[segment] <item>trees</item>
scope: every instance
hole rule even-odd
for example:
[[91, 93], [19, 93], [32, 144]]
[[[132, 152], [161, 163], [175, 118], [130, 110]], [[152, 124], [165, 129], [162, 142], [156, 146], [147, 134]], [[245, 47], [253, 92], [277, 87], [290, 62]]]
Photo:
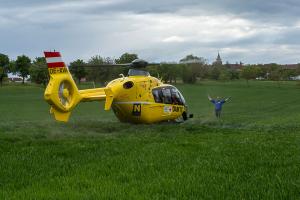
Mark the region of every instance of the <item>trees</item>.
[[136, 54], [134, 54], [128, 53], [127, 52], [123, 54], [120, 56], [121, 57], [115, 60], [117, 64], [122, 64], [131, 63], [133, 60], [138, 59], [138, 55]]
[[[110, 57], [102, 57], [99, 55], [94, 56], [90, 58], [87, 64], [90, 65], [94, 65], [94, 68], [93, 66], [89, 67], [86, 74], [88, 79], [93, 81], [94, 82], [99, 82], [103, 84], [112, 79], [118, 77], [119, 74], [123, 73], [123, 74], [127, 73], [128, 68], [125, 68], [110, 66], [109, 65], [117, 63], [118, 64], [125, 64], [130, 63], [134, 60], [138, 58], [137, 54], [125, 53], [118, 58], [119, 59], [114, 59]], [[101, 66], [104, 65], [106, 66]], [[75, 77], [75, 72], [74, 75]]]
[[208, 78], [215, 80], [221, 80], [225, 81], [228, 80], [232, 80], [239, 79], [239, 71], [235, 69], [228, 67], [230, 65], [219, 66], [215, 66], [211, 65], [208, 71]]
[[[227, 62], [223, 66], [220, 61], [219, 64], [208, 64], [206, 59], [190, 54], [181, 59], [179, 63], [173, 62], [165, 62], [158, 65], [155, 64], [147, 66], [144, 70], [148, 70], [152, 75], [162, 79], [165, 82], [173, 83], [180, 78], [185, 83], [194, 83], [198, 80], [204, 79], [223, 80], [232, 80], [237, 79], [240, 77], [246, 79], [248, 86], [250, 79], [254, 79], [258, 77], [270, 80], [277, 81], [278, 85], [280, 84], [279, 80], [291, 80], [295, 77], [300, 74], [300, 64], [298, 64], [298, 69], [296, 65], [286, 67], [275, 63], [267, 64], [260, 64], [248, 65], [243, 67], [241, 63], [231, 64]], [[102, 57], [98, 55], [91, 57], [87, 63], [88, 65], [82, 60], [78, 59], [70, 63], [70, 70], [76, 80], [80, 83], [80, 80], [85, 77], [89, 80], [95, 82], [100, 82], [104, 84], [113, 79], [117, 78], [120, 73], [127, 74], [128, 67], [116, 67], [116, 64], [127, 64], [138, 58], [138, 54], [128, 53], [124, 53], [117, 59], [109, 57]], [[23, 85], [26, 76], [30, 74], [32, 82], [45, 85], [49, 80], [45, 59], [41, 57], [37, 58], [31, 63], [30, 58], [24, 55], [17, 57], [16, 61], [9, 60], [8, 55], [0, 54], [0, 83], [2, 86], [3, 78], [10, 72], [16, 73], [23, 78]], [[112, 64], [115, 66], [108, 66]]]
[[86, 72], [84, 67], [85, 63], [83, 60], [77, 59], [77, 60], [70, 63], [70, 70], [73, 75], [74, 75], [80, 85], [80, 83], [81, 79], [85, 77], [87, 73]]
[[24, 55], [20, 56], [18, 56], [16, 61], [15, 63], [15, 67], [17, 72], [22, 78], [23, 79], [22, 82], [24, 84], [25, 79], [29, 74], [29, 69], [31, 65], [31, 61], [30, 58]]
[[296, 77], [298, 75], [300, 75], [300, 63], [298, 63], [296, 69], [295, 68], [295, 73]]
[[9, 58], [8, 56], [4, 54], [0, 54], [0, 84], [2, 87], [3, 80], [7, 75], [8, 70], [9, 66]]
[[244, 78], [247, 82], [247, 86], [249, 86], [249, 85], [248, 81], [253, 78], [254, 78], [253, 71], [253, 67], [243, 67], [241, 71], [241, 78]]
[[279, 88], [280, 86], [280, 80], [281, 80], [283, 76], [283, 72], [280, 66], [274, 63], [272, 63], [271, 65], [270, 63], [270, 68], [269, 68], [270, 70], [269, 75], [269, 79], [273, 81], [276, 81], [278, 85]]
[[232, 76], [231, 71], [230, 73], [229, 69], [223, 68], [222, 69], [220, 72], [219, 76], [219, 80], [226, 81], [231, 80]]
[[18, 72], [16, 70], [16, 61], [14, 60], [10, 60], [8, 67], [8, 71], [14, 73]]
[[157, 74], [161, 79], [162, 81], [167, 82], [171, 82], [172, 80], [171, 66], [168, 64], [164, 63], [156, 67], [157, 73]]
[[196, 75], [197, 74], [193, 73], [192, 67], [189, 65], [184, 65], [182, 68], [182, 81], [185, 83], [193, 84], [195, 83], [197, 79], [196, 80]]
[[[147, 67], [151, 69], [151, 74], [155, 74], [153, 75], [158, 76], [165, 82], [170, 82], [168, 83], [176, 82], [177, 77], [180, 77], [181, 72], [181, 68], [177, 64], [171, 63], [161, 63], [159, 66], [155, 67]], [[154, 68], [156, 70], [156, 74], [154, 70]]]
[[219, 80], [220, 74], [221, 74], [221, 70], [220, 67], [215, 66], [211, 66], [210, 70], [209, 71], [209, 78], [213, 79], [214, 80]]
[[[87, 70], [87, 78], [95, 83], [98, 81], [103, 81], [103, 77], [101, 77], [103, 74], [103, 70], [102, 68], [92, 67]], [[89, 65], [100, 65], [104, 64], [104, 59], [99, 55], [95, 55], [90, 58], [88, 62]]]
[[248, 87], [249, 85], [248, 81], [251, 79], [254, 79], [259, 76], [262, 72], [261, 73], [261, 68], [254, 66], [245, 66], [247, 67], [243, 67], [241, 73], [241, 77], [245, 79], [246, 79], [247, 83]]
[[178, 64], [174, 62], [162, 62], [158, 65], [150, 65], [146, 67], [146, 70], [153, 76], [155, 76], [165, 82], [172, 83], [172, 82], [176, 83], [177, 82], [177, 78], [182, 77], [182, 70], [185, 65], [183, 64]]
[[282, 79], [285, 80], [290, 80], [294, 77], [297, 76], [297, 72], [296, 69], [283, 69], [282, 72]]
[[43, 84], [45, 87], [49, 80], [48, 68], [47, 67], [46, 59], [43, 57], [37, 57], [33, 62], [32, 66], [31, 66], [29, 71], [30, 73], [31, 81], [32, 81], [38, 84]]
[[240, 79], [239, 78], [239, 71], [235, 69], [230, 69], [228, 70], [230, 74], [230, 80]]
[[[133, 60], [138, 59], [138, 55], [134, 53], [127, 53], [127, 52], [123, 54], [117, 59], [115, 61], [116, 64], [124, 64], [131, 63]], [[116, 68], [112, 69], [112, 75], [115, 76], [121, 73], [123, 74], [127, 74], [127, 70], [129, 69], [123, 68]]]
[[193, 56], [195, 55], [191, 54], [189, 55], [188, 55], [180, 60], [179, 63], [183, 64], [194, 63], [204, 63], [202, 62], [206, 63], [205, 59], [201, 57]]
[[208, 69], [206, 63], [202, 62], [203, 63], [198, 63], [182, 64], [182, 74], [181, 72], [183, 82], [186, 83], [192, 83], [190, 84], [196, 83], [197, 79], [205, 78], [208, 73]]
[[180, 61], [181, 64], [185, 64], [182, 67], [182, 78], [183, 82], [188, 83], [195, 83], [198, 77], [199, 78], [204, 78], [208, 71], [206, 66], [207, 64], [207, 60], [201, 57], [194, 56], [191, 54], [192, 55], [188, 55], [182, 59]]
[[[109, 66], [110, 64], [114, 64], [114, 59], [113, 59], [109, 57], [105, 58], [100, 56], [101, 55], [98, 55], [91, 57], [88, 62], [89, 65], [95, 65], [95, 67], [92, 67], [88, 68], [87, 74], [87, 78], [95, 83], [95, 82], [99, 82], [103, 84], [111, 79], [113, 72], [116, 70]], [[109, 65], [105, 67], [101, 67], [101, 65], [107, 65], [105, 64]], [[96, 66], [99, 65], [99, 67]]]

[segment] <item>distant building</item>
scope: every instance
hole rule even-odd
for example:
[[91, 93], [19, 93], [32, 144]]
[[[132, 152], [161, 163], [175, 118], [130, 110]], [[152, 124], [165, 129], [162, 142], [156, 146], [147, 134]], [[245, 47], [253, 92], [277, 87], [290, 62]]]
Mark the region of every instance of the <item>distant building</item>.
[[87, 81], [86, 77], [84, 77], [80, 79], [80, 82], [87, 82]]
[[[23, 78], [20, 76], [16, 74], [10, 73], [9, 74], [8, 72], [7, 77], [10, 82], [22, 82]], [[26, 76], [24, 81], [26, 82], [29, 82], [30, 76], [29, 74], [27, 77]]]
[[281, 65], [279, 66], [283, 69], [296, 69], [300, 67], [300, 64], [283, 64], [285, 65]]
[[212, 65], [217, 66], [221, 66], [222, 64], [222, 60], [220, 56], [219, 51], [216, 59], [213, 63]]
[[282, 64], [270, 63], [268, 64], [259, 64], [259, 66], [263, 68], [278, 67], [281, 69], [286, 70], [293, 70], [300, 69], [300, 64]]
[[240, 71], [243, 67], [243, 63], [241, 61], [240, 63], [230, 64], [231, 63], [226, 63], [226, 65], [225, 66], [230, 69], [235, 70], [236, 70]]

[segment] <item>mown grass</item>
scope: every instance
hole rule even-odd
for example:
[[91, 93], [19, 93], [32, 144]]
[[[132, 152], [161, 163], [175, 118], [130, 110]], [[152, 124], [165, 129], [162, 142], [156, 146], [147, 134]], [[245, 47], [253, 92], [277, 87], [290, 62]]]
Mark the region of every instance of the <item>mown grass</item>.
[[[43, 88], [32, 86], [6, 86], [0, 89], [0, 199], [300, 199], [300, 117], [299, 112], [300, 89], [292, 82], [283, 82], [279, 88], [274, 82], [251, 82], [249, 87], [243, 82], [204, 82], [197, 85], [177, 85], [184, 95], [195, 118], [183, 124], [171, 124], [135, 125], [119, 123], [112, 113], [103, 111], [103, 103], [84, 103], [79, 105], [73, 113], [71, 121], [67, 124], [55, 122], [49, 114], [49, 107], [43, 100]], [[213, 96], [232, 96], [232, 101], [225, 105], [221, 122], [216, 120], [213, 114], [213, 107], [207, 99], [207, 93]]]

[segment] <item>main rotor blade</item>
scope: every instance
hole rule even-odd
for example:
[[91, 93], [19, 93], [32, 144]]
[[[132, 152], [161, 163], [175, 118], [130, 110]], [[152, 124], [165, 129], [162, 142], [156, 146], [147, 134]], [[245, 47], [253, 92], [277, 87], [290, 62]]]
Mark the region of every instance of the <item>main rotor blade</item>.
[[100, 67], [98, 68], [105, 67], [109, 67], [107, 68], [116, 67], [128, 67], [132, 64], [128, 63], [130, 64], [91, 64], [75, 65], [71, 65], [74, 67], [81, 67], [92, 68], [96, 68]]
[[160, 66], [162, 64], [160, 63], [148, 63], [147, 67], [148, 66]]
[[129, 67], [138, 69], [139, 68], [144, 68], [148, 66], [159, 66], [162, 64], [160, 63], [148, 63], [147, 61], [140, 59], [136, 59], [130, 63], [120, 64], [77, 64], [79, 65], [75, 64], [70, 67], [77, 67], [94, 68], [104, 68], [121, 67]]

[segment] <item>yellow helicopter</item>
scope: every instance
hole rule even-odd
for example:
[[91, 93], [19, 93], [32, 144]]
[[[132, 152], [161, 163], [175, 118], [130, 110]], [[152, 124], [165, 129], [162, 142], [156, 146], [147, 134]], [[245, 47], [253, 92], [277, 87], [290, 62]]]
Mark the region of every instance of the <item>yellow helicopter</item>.
[[121, 77], [110, 81], [105, 87], [92, 89], [78, 90], [74, 81], [68, 68], [62, 60], [60, 52], [44, 52], [50, 76], [50, 80], [44, 94], [44, 99], [51, 105], [50, 112], [54, 116], [57, 121], [68, 122], [71, 112], [79, 102], [96, 101], [105, 101], [104, 111], [112, 109], [117, 117], [121, 122], [142, 123], [153, 123], [165, 121], [169, 121], [182, 122], [194, 116], [188, 115], [187, 105], [183, 96], [177, 88], [171, 85], [162, 83], [159, 79], [150, 76], [149, 72], [142, 70], [148, 64], [145, 60], [137, 59], [129, 64], [130, 68], [127, 76], [121, 75]]

